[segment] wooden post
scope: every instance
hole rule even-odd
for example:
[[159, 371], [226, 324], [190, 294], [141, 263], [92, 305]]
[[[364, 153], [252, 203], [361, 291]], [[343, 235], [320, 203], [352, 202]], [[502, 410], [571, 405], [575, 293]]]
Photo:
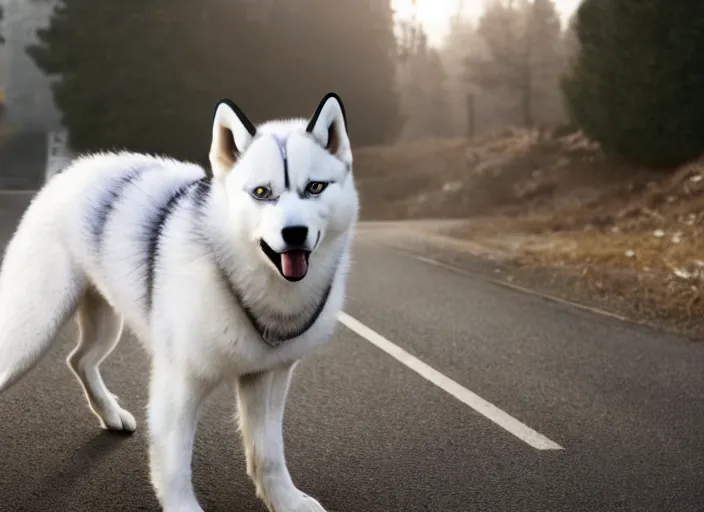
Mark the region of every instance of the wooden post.
[[466, 104], [467, 116], [467, 134], [468, 138], [472, 139], [475, 134], [475, 112], [474, 97], [474, 93], [471, 92], [467, 94]]

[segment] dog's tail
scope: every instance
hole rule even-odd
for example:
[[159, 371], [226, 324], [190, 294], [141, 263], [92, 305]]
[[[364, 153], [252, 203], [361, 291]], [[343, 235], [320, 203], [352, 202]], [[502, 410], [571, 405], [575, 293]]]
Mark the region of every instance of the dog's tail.
[[48, 351], [61, 328], [75, 311], [76, 305], [85, 288], [85, 281], [56, 229], [55, 220], [52, 210], [51, 197], [42, 197], [41, 191], [28, 208], [6, 250], [0, 271], [0, 392], [6, 390], [36, 365]]

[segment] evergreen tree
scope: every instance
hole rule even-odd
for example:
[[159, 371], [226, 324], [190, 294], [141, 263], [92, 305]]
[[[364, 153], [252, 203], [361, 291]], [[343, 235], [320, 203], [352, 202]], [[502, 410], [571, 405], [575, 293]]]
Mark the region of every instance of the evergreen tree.
[[[5, 13], [4, 6], [0, 3], [0, 45], [5, 44], [5, 39], [2, 30], [4, 26], [5, 18]], [[5, 111], [4, 84], [1, 84], [0, 89], [0, 93], [2, 93], [0, 96], [0, 120], [2, 120], [4, 116]]]
[[427, 36], [421, 25], [413, 20], [400, 23], [401, 32], [399, 74], [399, 92], [403, 108], [405, 122], [402, 133], [403, 138], [409, 139], [432, 136], [439, 137], [447, 136], [452, 128], [446, 83], [446, 73], [439, 52], [428, 44]]
[[162, 154], [207, 163], [213, 105], [222, 97], [231, 97], [255, 122], [274, 117], [309, 116], [322, 95], [331, 90], [340, 93], [347, 107], [354, 145], [388, 142], [396, 136], [398, 125], [398, 106], [394, 87], [395, 47], [390, 7], [378, 2], [346, 0], [331, 4], [324, 0], [298, 2], [231, 0], [124, 0], [95, 7], [95, 0], [65, 0], [55, 8], [49, 27], [38, 32], [39, 43], [26, 50], [43, 72], [56, 77], [52, 93], [69, 133], [71, 148], [80, 152], [101, 149], [127, 149]]
[[477, 23], [457, 15], [451, 21], [447, 37], [441, 50], [441, 54], [448, 77], [447, 87], [451, 105], [450, 114], [453, 121], [453, 134], [460, 136], [472, 136], [481, 131], [492, 131], [509, 122], [514, 123], [515, 113], [513, 109], [507, 113], [503, 112], [503, 107], [515, 100], [510, 92], [489, 88], [481, 89], [472, 73], [475, 69], [469, 62], [474, 63], [488, 56], [483, 46], [484, 42], [478, 31]]
[[531, 127], [536, 121], [536, 113], [547, 109], [539, 107], [552, 97], [553, 102], [557, 101], [558, 79], [562, 64], [561, 53], [561, 25], [553, 0], [495, 0], [490, 3], [479, 21], [477, 30], [484, 44], [484, 54], [471, 56], [467, 61], [470, 80], [485, 90], [499, 90], [508, 92], [517, 101], [521, 124]]
[[531, 116], [536, 122], [555, 122], [563, 119], [562, 100], [559, 87], [560, 77], [565, 65], [565, 49], [561, 21], [553, 0], [533, 0], [532, 4], [526, 7], [528, 38], [528, 65], [530, 77], [530, 86], [525, 89], [524, 99], [526, 111], [526, 117]]
[[579, 46], [576, 33], [576, 13], [569, 18], [566, 28], [563, 33], [563, 49], [565, 63], [568, 68], [570, 62], [571, 63], [578, 53]]
[[617, 0], [585, 0], [576, 13], [575, 27], [579, 49], [562, 83], [567, 107], [572, 120], [589, 136], [600, 142], [605, 151], [645, 165], [669, 168], [700, 156], [704, 151], [704, 71], [704, 4], [700, 2], [674, 2], [663, 0], [640, 0], [636, 2], [624, 2]]
[[62, 120], [68, 131], [71, 148], [78, 152], [106, 149], [124, 149], [165, 154], [196, 161], [206, 162], [213, 105], [218, 98], [227, 95], [239, 78], [232, 65], [243, 51], [243, 43], [238, 44], [229, 34], [245, 37], [239, 2], [224, 0], [204, 0], [200, 2], [165, 0], [126, 0], [101, 4], [97, 9], [94, 0], [64, 0], [54, 8], [49, 27], [38, 31], [39, 44], [28, 47], [27, 52], [45, 73], [57, 79], [52, 86], [55, 101], [62, 114]]
[[423, 57], [421, 71], [427, 82], [425, 90], [425, 104], [427, 124], [430, 134], [436, 137], [447, 137], [450, 133], [451, 125], [449, 120], [449, 116], [450, 105], [448, 101], [447, 81], [447, 77], [443, 62], [438, 51], [433, 48], [429, 48]]
[[340, 94], [347, 108], [350, 136], [355, 147], [395, 141], [401, 122], [396, 86], [397, 42], [394, 34], [393, 15], [389, 2], [379, 2], [375, 0], [307, 0], [303, 2], [283, 2], [275, 0], [259, 0], [250, 6], [250, 12], [260, 28], [247, 41], [247, 47], [257, 49], [256, 53], [244, 56], [240, 66], [244, 73], [257, 76], [258, 85], [253, 89], [243, 83], [235, 87], [238, 97], [247, 97], [247, 111], [253, 111], [260, 118], [307, 115], [324, 93], [332, 89]]

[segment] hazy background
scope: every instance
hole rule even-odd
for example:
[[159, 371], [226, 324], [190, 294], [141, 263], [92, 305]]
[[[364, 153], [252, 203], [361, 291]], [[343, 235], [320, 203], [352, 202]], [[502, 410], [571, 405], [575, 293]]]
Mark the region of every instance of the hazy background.
[[[566, 121], [557, 84], [570, 47], [565, 27], [578, 1], [524, 0], [510, 2], [494, 0], [393, 0], [389, 2], [365, 0], [302, 0], [296, 1], [252, 0], [159, 0], [114, 2], [89, 0], [4, 0], [3, 43], [0, 47], [0, 95], [3, 110], [0, 122], [0, 188], [35, 188], [43, 177], [48, 134], [66, 132], [74, 151], [124, 147], [135, 150], [165, 153], [185, 159], [205, 161], [212, 105], [219, 97], [230, 96], [254, 119], [309, 114], [320, 96], [329, 90], [339, 91], [348, 106], [351, 134], [356, 147], [423, 138], [474, 135], [512, 125], [532, 126]], [[483, 16], [498, 6], [503, 6], [503, 15]], [[525, 52], [527, 40], [535, 55]]]

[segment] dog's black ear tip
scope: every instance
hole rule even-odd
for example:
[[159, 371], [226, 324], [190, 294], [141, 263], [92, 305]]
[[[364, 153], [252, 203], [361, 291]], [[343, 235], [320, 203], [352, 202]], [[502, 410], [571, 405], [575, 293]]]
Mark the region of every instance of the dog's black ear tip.
[[220, 107], [221, 105], [225, 105], [231, 108], [235, 105], [233, 101], [230, 98], [224, 97], [222, 98], [221, 98], [215, 103], [215, 107], [216, 109]]
[[346, 128], [347, 122], [347, 116], [345, 106], [338, 93], [330, 91], [320, 100], [312, 117], [311, 117], [306, 129], [308, 132], [312, 132], [324, 107], [328, 102], [329, 100], [334, 99], [338, 105]]
[[250, 134], [253, 137], [256, 133], [256, 127], [243, 112], [235, 102], [228, 98], [221, 98], [216, 104], [214, 111], [216, 116], [220, 107], [224, 105], [226, 106], [234, 113]]
[[232, 103], [230, 99], [226, 98], [222, 98], [217, 101], [216, 101], [214, 106], [213, 109], [213, 115], [216, 115], [221, 106], [224, 105], [230, 106], [231, 102]]
[[327, 93], [326, 93], [321, 102], [324, 103], [330, 99], [335, 99], [338, 103], [343, 104], [342, 100], [340, 96], [337, 92], [331, 91]]

